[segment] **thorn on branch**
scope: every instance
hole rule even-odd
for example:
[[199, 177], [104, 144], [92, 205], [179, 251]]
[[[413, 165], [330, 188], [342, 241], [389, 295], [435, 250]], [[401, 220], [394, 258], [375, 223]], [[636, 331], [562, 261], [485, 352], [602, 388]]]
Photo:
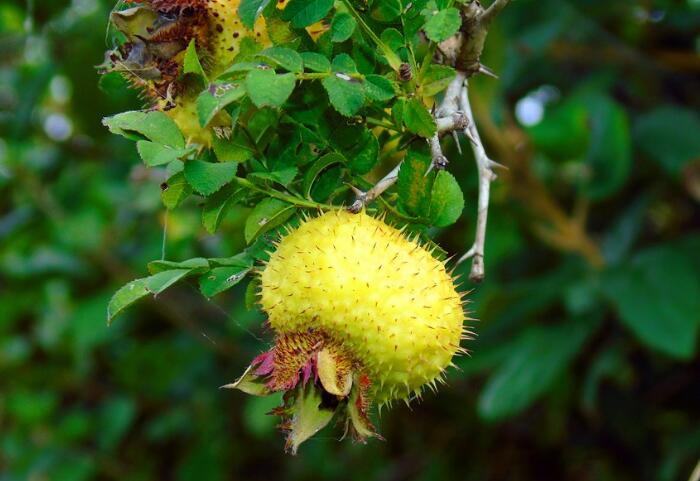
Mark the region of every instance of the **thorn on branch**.
[[365, 192], [351, 185], [350, 186], [355, 195], [355, 201], [347, 209], [349, 212], [358, 213], [368, 204], [378, 197], [398, 180], [398, 175], [401, 165], [401, 161], [387, 175], [375, 184], [372, 188]]
[[459, 106], [468, 119], [468, 125], [464, 132], [472, 141], [472, 149], [477, 167], [479, 189], [478, 196], [477, 222], [474, 242], [470, 250], [457, 261], [460, 263], [470, 258], [473, 259], [469, 278], [474, 282], [481, 282], [485, 276], [484, 251], [490, 192], [490, 184], [497, 177], [492, 169], [496, 167], [506, 168], [500, 164], [488, 158], [475, 124], [474, 117], [468, 97], [468, 83], [465, 81], [462, 87], [459, 98]]

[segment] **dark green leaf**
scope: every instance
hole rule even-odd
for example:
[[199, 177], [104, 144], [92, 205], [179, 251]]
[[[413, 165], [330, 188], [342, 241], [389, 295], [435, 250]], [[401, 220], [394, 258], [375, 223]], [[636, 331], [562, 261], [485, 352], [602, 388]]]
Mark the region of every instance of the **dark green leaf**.
[[224, 188], [207, 198], [202, 211], [202, 223], [205, 229], [211, 234], [215, 233], [229, 209], [245, 196], [245, 192], [242, 188], [236, 190], [228, 188]]
[[649, 346], [676, 358], [689, 359], [696, 353], [698, 331], [700, 327], [700, 275], [693, 265], [686, 260], [692, 254], [670, 244], [651, 248], [641, 252], [630, 261], [609, 273], [604, 278], [603, 293], [615, 307], [623, 324], [627, 327], [643, 342]]
[[362, 136], [359, 142], [349, 149], [347, 153], [348, 157], [347, 164], [350, 169], [356, 174], [363, 175], [369, 172], [376, 164], [378, 160], [379, 150], [379, 142], [375, 135], [367, 129], [362, 132]]
[[245, 305], [247, 310], [251, 311], [255, 310], [260, 301], [260, 297], [259, 293], [261, 289], [261, 282], [259, 277], [255, 277], [251, 279], [246, 288], [245, 295]]
[[279, 225], [289, 218], [295, 212], [295, 206], [274, 198], [266, 198], [259, 203], [253, 210], [247, 218], [244, 230], [246, 242], [249, 243], [262, 233]]
[[632, 165], [631, 142], [627, 116], [624, 110], [617, 104], [611, 100], [604, 97], [594, 97], [590, 102], [588, 106], [591, 117], [591, 143], [586, 161], [591, 170], [591, 174], [582, 185], [583, 193], [591, 199], [600, 199], [608, 197], [618, 191], [626, 182]]
[[595, 323], [587, 324], [570, 322], [556, 327], [540, 327], [532, 328], [520, 335], [509, 349], [507, 359], [489, 379], [479, 398], [478, 410], [481, 417], [488, 420], [502, 419], [516, 414], [526, 408], [549, 389], [561, 374], [566, 371], [573, 358], [577, 355], [595, 326]]
[[700, 159], [700, 118], [696, 111], [684, 108], [671, 106], [663, 106], [640, 117], [636, 122], [634, 128], [635, 145], [650, 158], [655, 161], [669, 174], [678, 176], [689, 161]]
[[323, 19], [333, 6], [333, 0], [291, 0], [285, 8], [282, 14], [282, 18], [291, 22], [292, 26], [296, 28], [302, 28], [310, 25]]
[[204, 296], [211, 297], [227, 290], [240, 282], [253, 267], [232, 266], [230, 267], [218, 267], [201, 276], [199, 280], [200, 290]]
[[298, 168], [293, 166], [287, 166], [274, 171], [268, 172], [254, 172], [248, 175], [249, 177], [258, 178], [266, 180], [270, 180], [278, 183], [284, 186], [289, 185], [295, 178], [298, 173]]
[[304, 194], [307, 198], [311, 198], [310, 194], [314, 183], [321, 172], [333, 165], [338, 164], [345, 164], [346, 160], [345, 157], [337, 153], [330, 153], [323, 156], [316, 161], [312, 165], [306, 173], [304, 177], [303, 186], [303, 190]]
[[379, 1], [373, 2], [372, 8], [369, 15], [374, 19], [381, 22], [391, 22], [399, 17], [402, 10], [402, 6], [400, 0], [383, 0]]

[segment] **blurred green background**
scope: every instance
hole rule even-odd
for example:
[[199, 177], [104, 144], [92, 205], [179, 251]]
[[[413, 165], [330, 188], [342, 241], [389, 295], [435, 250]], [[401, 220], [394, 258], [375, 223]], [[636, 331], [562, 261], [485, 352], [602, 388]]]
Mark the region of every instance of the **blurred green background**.
[[[327, 429], [305, 444], [297, 457], [283, 455], [283, 437], [275, 431], [275, 419], [265, 415], [272, 402], [216, 389], [237, 377], [247, 362], [270, 341], [260, 314], [245, 311], [243, 285], [209, 301], [185, 283], [131, 309], [110, 328], [106, 326], [106, 303], [117, 287], [146, 273], [145, 264], [163, 255], [172, 260], [233, 255], [244, 246], [240, 228], [247, 212], [233, 209], [215, 237], [203, 230], [195, 201], [165, 216], [160, 200], [161, 173], [143, 168], [131, 143], [110, 134], [100, 124], [101, 117], [142, 105], [118, 77], [99, 78], [95, 69], [108, 45], [106, 30], [111, 2], [104, 0], [2, 0], [0, 16], [0, 480], [274, 480], [688, 480], [700, 457], [700, 114], [700, 1], [516, 0], [506, 9], [491, 32], [486, 58], [501, 80], [475, 79], [471, 91], [480, 129], [494, 158], [511, 168], [494, 185], [486, 248], [487, 279], [469, 295], [478, 338], [467, 343], [472, 355], [461, 359], [438, 394], [427, 393], [422, 403], [385, 410], [376, 422], [385, 439], [362, 446], [336, 440], [337, 430]], [[476, 178], [471, 158], [461, 161], [452, 149], [450, 166], [465, 190], [468, 205], [460, 223], [434, 236], [451, 255], [466, 252], [472, 239], [476, 204]]]

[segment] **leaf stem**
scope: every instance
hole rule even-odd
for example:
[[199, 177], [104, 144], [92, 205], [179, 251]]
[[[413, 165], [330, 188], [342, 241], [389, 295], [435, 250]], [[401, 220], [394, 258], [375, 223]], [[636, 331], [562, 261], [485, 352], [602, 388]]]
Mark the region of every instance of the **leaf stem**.
[[342, 208], [341, 206], [319, 203], [301, 198], [274, 190], [265, 189], [256, 185], [247, 179], [240, 177], [235, 177], [234, 180], [240, 186], [248, 189], [289, 203], [301, 207], [324, 210], [337, 210]]

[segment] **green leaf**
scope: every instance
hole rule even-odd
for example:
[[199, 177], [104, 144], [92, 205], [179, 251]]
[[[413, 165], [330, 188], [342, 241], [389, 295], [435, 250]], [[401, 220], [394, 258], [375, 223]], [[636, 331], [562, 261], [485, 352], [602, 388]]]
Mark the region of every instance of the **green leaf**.
[[402, 6], [400, 0], [382, 0], [373, 2], [370, 14], [371, 18], [380, 22], [386, 22], [384, 23], [392, 22], [400, 16], [402, 10]]
[[181, 159], [194, 151], [194, 148], [175, 148], [149, 141], [143, 140], [137, 141], [137, 150], [144, 164], [151, 167], [167, 164], [174, 160]]
[[454, 223], [458, 220], [464, 207], [464, 198], [460, 187], [453, 175], [446, 171], [439, 171], [432, 186], [429, 214], [429, 219], [434, 226], [441, 227], [445, 227]]
[[428, 138], [435, 134], [437, 127], [433, 117], [421, 101], [419, 98], [413, 98], [405, 103], [403, 114], [403, 121], [406, 127], [412, 132], [417, 134], [422, 137]]
[[231, 266], [229, 267], [218, 267], [201, 276], [199, 280], [200, 290], [204, 296], [211, 297], [225, 291], [239, 283], [251, 270], [253, 266]]
[[238, 9], [238, 14], [244, 26], [250, 30], [253, 30], [255, 22], [270, 2], [270, 0], [242, 0]]
[[213, 83], [198, 96], [196, 103], [198, 118], [201, 127], [206, 127], [220, 111], [230, 104], [239, 100], [245, 95], [245, 89], [241, 86], [228, 83]]
[[371, 100], [381, 102], [385, 102], [391, 99], [395, 96], [395, 88], [393, 82], [386, 78], [378, 75], [367, 75], [365, 78], [365, 84], [364, 84], [366, 96]]
[[295, 178], [298, 173], [298, 168], [294, 166], [287, 166], [271, 172], [254, 172], [248, 175], [249, 177], [258, 178], [275, 182], [285, 186], [289, 185]]
[[282, 16], [283, 20], [291, 21], [293, 28], [302, 28], [310, 25], [323, 19], [333, 6], [333, 0], [291, 0], [287, 5], [283, 11]]
[[204, 227], [210, 234], [214, 234], [218, 228], [221, 222], [230, 208], [242, 199], [246, 193], [244, 189], [223, 188], [207, 198], [202, 211], [202, 223]]
[[461, 25], [461, 16], [459, 10], [453, 7], [449, 7], [436, 13], [428, 18], [423, 28], [428, 38], [432, 41], [438, 43], [442, 42], [453, 36], [459, 29]]
[[691, 359], [697, 350], [697, 339], [700, 326], [700, 275], [694, 265], [688, 261], [691, 255], [697, 255], [672, 244], [667, 244], [650, 248], [639, 253], [632, 260], [607, 274], [604, 278], [603, 293], [613, 305], [618, 312], [621, 322], [645, 344], [670, 356], [681, 359]]
[[268, 48], [259, 53], [258, 56], [275, 64], [276, 64], [290, 72], [299, 73], [303, 72], [303, 59], [301, 55], [292, 49], [277, 46]]
[[323, 156], [313, 163], [311, 167], [307, 171], [304, 177], [303, 184], [303, 192], [306, 198], [311, 198], [311, 190], [315, 181], [320, 174], [331, 166], [337, 164], [345, 165], [346, 161], [344, 156], [338, 153], [329, 153]]
[[300, 54], [303, 60], [305, 69], [310, 70], [316, 72], [331, 72], [331, 65], [329, 60], [323, 55], [313, 52], [303, 52]]
[[394, 28], [388, 28], [381, 32], [381, 39], [383, 43], [395, 53], [399, 53], [402, 49], [405, 50], [406, 46], [406, 42], [403, 36], [400, 31]]
[[700, 117], [697, 112], [690, 109], [667, 105], [660, 107], [641, 116], [634, 125], [634, 137], [635, 145], [652, 160], [656, 162], [668, 173], [674, 176], [680, 175], [684, 167], [691, 161], [700, 159]]
[[159, 272], [149, 277], [135, 280], [125, 285], [116, 292], [108, 304], [107, 317], [108, 323], [111, 323], [115, 317], [126, 308], [145, 296], [149, 294], [157, 295], [190, 273], [192, 269], [175, 269]]
[[400, 205], [410, 214], [422, 217], [428, 217], [430, 206], [430, 194], [434, 177], [431, 175], [425, 175], [431, 162], [430, 156], [413, 151], [409, 151], [402, 163], [399, 172], [397, 183]]
[[190, 160], [185, 163], [184, 175], [188, 183], [197, 192], [205, 196], [209, 196], [234, 179], [238, 166], [236, 162], [218, 162], [216, 163], [199, 160]]
[[296, 83], [296, 78], [293, 73], [281, 74], [277, 74], [272, 70], [257, 69], [249, 72], [245, 81], [246, 89], [250, 98], [257, 107], [262, 107], [266, 106], [275, 107], [281, 107], [289, 97], [293, 91]]
[[348, 158], [347, 163], [352, 172], [359, 175], [363, 175], [369, 172], [376, 164], [378, 160], [379, 150], [379, 142], [375, 135], [369, 129], [365, 129], [362, 133], [361, 140], [347, 151]]
[[148, 264], [148, 269], [151, 274], [156, 274], [167, 270], [180, 269], [189, 269], [192, 274], [202, 273], [209, 269], [209, 262], [203, 258], [193, 258], [181, 262], [177, 262], [161, 260], [153, 261]]
[[220, 138], [215, 135], [212, 138], [213, 149], [217, 159], [220, 162], [244, 162], [252, 157], [254, 152], [254, 148], [251, 144], [250, 139], [241, 130], [236, 129], [232, 137], [228, 139]]
[[254, 248], [251, 246], [245, 250], [245, 251], [230, 257], [220, 258], [212, 258], [208, 259], [211, 266], [216, 267], [252, 267], [254, 260], [257, 258], [249, 252]]
[[590, 121], [591, 127], [591, 142], [586, 161], [591, 173], [582, 186], [583, 193], [588, 197], [595, 200], [606, 198], [615, 193], [623, 187], [629, 175], [632, 163], [631, 142], [627, 116], [623, 108], [613, 101], [605, 97], [594, 97], [589, 101], [588, 108], [591, 115]]
[[260, 301], [260, 297], [259, 293], [261, 289], [261, 282], [259, 277], [253, 277], [250, 281], [246, 287], [245, 296], [245, 306], [247, 310], [251, 311], [255, 310]]
[[200, 78], [204, 83], [208, 82], [206, 74], [200, 62], [196, 47], [195, 39], [192, 39], [189, 44], [186, 50], [183, 62], [183, 74], [192, 74]]
[[258, 203], [248, 217], [244, 229], [244, 235], [247, 243], [249, 243], [261, 234], [279, 225], [289, 218], [295, 212], [295, 206], [274, 198], [267, 198]]
[[149, 291], [146, 285], [145, 279], [138, 279], [128, 283], [117, 291], [111, 299], [108, 305], [107, 314], [107, 321], [109, 325], [119, 313], [132, 304], [149, 294]]
[[322, 84], [328, 94], [332, 106], [340, 113], [345, 116], [351, 116], [358, 112], [363, 105], [365, 100], [365, 94], [363, 84], [360, 80], [351, 77], [346, 74], [338, 72], [330, 75], [322, 80]]
[[427, 68], [425, 73], [421, 80], [421, 87], [423, 95], [428, 96], [433, 96], [445, 90], [456, 74], [455, 70], [449, 66], [430, 64]]
[[483, 389], [478, 402], [478, 415], [487, 420], [497, 420], [517, 414], [529, 406], [549, 389], [568, 367], [582, 347], [597, 323], [584, 324], [580, 322], [571, 322], [555, 327], [533, 327], [519, 335], [508, 351], [508, 357], [491, 377]]
[[357, 67], [355, 62], [349, 54], [341, 53], [333, 58], [332, 65], [332, 70], [336, 72], [348, 74], [357, 74], [358, 72]]
[[186, 180], [183, 172], [178, 172], [169, 178], [165, 184], [161, 188], [161, 198], [163, 203], [167, 209], [172, 210], [178, 206], [192, 193], [192, 189]]
[[352, 35], [356, 27], [356, 22], [350, 14], [344, 12], [340, 12], [335, 15], [332, 21], [330, 30], [331, 34], [331, 41], [337, 43], [343, 42], [349, 39]]
[[145, 112], [139, 111], [128, 111], [109, 117], [103, 119], [103, 124], [113, 133], [124, 136], [131, 139], [140, 140], [133, 133], [139, 134], [154, 142], [176, 148], [185, 148], [185, 143], [184, 138], [174, 121], [162, 112], [158, 111]]

